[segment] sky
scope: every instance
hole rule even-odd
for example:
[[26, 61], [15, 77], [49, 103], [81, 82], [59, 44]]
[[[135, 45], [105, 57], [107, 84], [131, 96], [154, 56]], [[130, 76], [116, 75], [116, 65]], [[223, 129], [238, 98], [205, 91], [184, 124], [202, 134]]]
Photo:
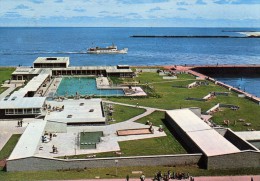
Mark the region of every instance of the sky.
[[260, 0], [0, 0], [0, 27], [75, 27], [260, 27]]

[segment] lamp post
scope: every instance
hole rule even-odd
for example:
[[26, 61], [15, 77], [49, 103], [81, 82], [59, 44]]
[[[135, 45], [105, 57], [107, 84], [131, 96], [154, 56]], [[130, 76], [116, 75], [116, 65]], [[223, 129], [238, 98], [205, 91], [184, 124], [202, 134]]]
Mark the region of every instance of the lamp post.
[[117, 175], [118, 172], [117, 166], [118, 164], [118, 160], [115, 160], [116, 170], [116, 177], [118, 174]]

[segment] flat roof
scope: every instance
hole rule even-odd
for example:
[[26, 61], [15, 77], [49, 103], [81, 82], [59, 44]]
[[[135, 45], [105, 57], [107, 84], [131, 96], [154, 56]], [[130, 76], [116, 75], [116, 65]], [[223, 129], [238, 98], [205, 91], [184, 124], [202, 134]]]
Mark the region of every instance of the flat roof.
[[10, 160], [28, 157], [34, 156], [35, 153], [37, 149], [38, 145], [41, 140], [41, 135], [42, 137], [45, 128], [46, 122], [47, 121], [40, 120], [39, 121], [31, 123], [30, 122], [22, 135], [19, 140], [11, 154], [8, 160]]
[[18, 109], [35, 108], [42, 108], [43, 105], [45, 101], [46, 97], [18, 97], [14, 100], [10, 100], [4, 101], [5, 100], [0, 101], [0, 109]]
[[[47, 101], [46, 103], [47, 105], [51, 105], [51, 107], [57, 107], [62, 108], [60, 107], [64, 106], [64, 110], [62, 111], [53, 111], [46, 114], [45, 120], [54, 121], [64, 122], [67, 123], [88, 122], [105, 122], [105, 117], [103, 117], [101, 105], [101, 99], [81, 99], [77, 100], [69, 99], [67, 100], [63, 100], [62, 102], [54, 101]], [[71, 118], [68, 118], [68, 115], [71, 115]]]
[[40, 108], [42, 107], [45, 101], [46, 97], [23, 97], [30, 91], [36, 92], [39, 88], [49, 75], [50, 74], [40, 74], [31, 80], [30, 80], [26, 86], [13, 93], [8, 99], [9, 100], [4, 100], [4, 99], [0, 101], [0, 109], [13, 109]]
[[167, 114], [173, 119], [175, 123], [179, 125], [180, 127], [190, 138], [202, 151], [202, 152], [208, 156], [213, 156], [225, 154], [236, 153], [241, 151], [235, 146], [227, 140], [215, 130], [208, 125], [189, 109], [179, 109], [177, 110], [167, 111]]
[[44, 63], [42, 64], [49, 63], [68, 63], [69, 61], [69, 57], [39, 57], [32, 63]]
[[22, 75], [20, 74], [24, 75], [31, 74], [36, 74], [36, 75], [40, 73], [42, 69], [38, 68], [24, 67], [17, 67], [16, 70], [11, 74], [14, 75]]
[[260, 131], [243, 131], [239, 132], [235, 132], [235, 134], [236, 134], [240, 137], [245, 140], [251, 141], [256, 140], [260, 140]]
[[130, 69], [117, 69], [117, 66], [72, 66], [74, 67], [60, 68], [53, 68], [53, 70], [69, 70], [67, 71], [72, 70], [105, 70], [109, 73], [118, 72], [126, 73], [131, 72], [129, 73], [134, 72]]

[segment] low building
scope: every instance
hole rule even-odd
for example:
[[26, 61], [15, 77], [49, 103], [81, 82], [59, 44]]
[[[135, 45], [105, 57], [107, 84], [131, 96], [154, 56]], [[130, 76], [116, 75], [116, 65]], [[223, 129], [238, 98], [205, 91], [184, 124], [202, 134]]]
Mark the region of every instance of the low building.
[[204, 153], [201, 161], [202, 165], [209, 169], [241, 168], [252, 167], [259, 167], [260, 151], [255, 147], [248, 142], [242, 139], [231, 130], [222, 128], [217, 130], [211, 127], [190, 110], [188, 109], [180, 109], [178, 110], [166, 111], [165, 118], [174, 133], [178, 135], [182, 143], [188, 147], [190, 151], [197, 153]]
[[24, 87], [14, 92], [9, 96], [5, 97], [4, 99], [0, 100], [0, 118], [4, 119], [5, 118], [9, 118], [28, 117], [34, 117], [38, 115], [41, 115], [43, 105], [44, 105], [46, 98], [47, 97], [34, 97], [37, 92], [42, 85], [50, 78], [50, 74], [40, 74], [35, 77]]
[[70, 62], [69, 61], [69, 57], [39, 57], [34, 61], [33, 66], [35, 68], [66, 68], [68, 67]]

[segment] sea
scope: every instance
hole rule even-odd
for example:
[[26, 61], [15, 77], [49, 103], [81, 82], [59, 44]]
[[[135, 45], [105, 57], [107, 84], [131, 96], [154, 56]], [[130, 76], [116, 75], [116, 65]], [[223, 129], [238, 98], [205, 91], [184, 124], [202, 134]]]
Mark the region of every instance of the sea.
[[[198, 65], [209, 64], [213, 65], [222, 64], [260, 64], [260, 38], [189, 38], [133, 38], [132, 35], [143, 35], [147, 36], [151, 35], [160, 36], [226, 36], [245, 37], [239, 32], [260, 32], [260, 28], [182, 28], [126, 27], [117, 28], [113, 27], [91, 27], [87, 28], [71, 27], [61, 27], [57, 28], [43, 27], [0, 27], [0, 66], [32, 66], [33, 61], [38, 57], [47, 57], [66, 56], [70, 57], [70, 66], [107, 65], [140, 65], [144, 66], [165, 65]], [[236, 87], [239, 87], [257, 96], [260, 96], [260, 78], [251, 75], [245, 76], [228, 77], [219, 75], [217, 79], [225, 82]], [[102, 55], [86, 54], [86, 50], [91, 47], [105, 47], [113, 44], [117, 45], [119, 49], [128, 48], [128, 54], [106, 55]]]

